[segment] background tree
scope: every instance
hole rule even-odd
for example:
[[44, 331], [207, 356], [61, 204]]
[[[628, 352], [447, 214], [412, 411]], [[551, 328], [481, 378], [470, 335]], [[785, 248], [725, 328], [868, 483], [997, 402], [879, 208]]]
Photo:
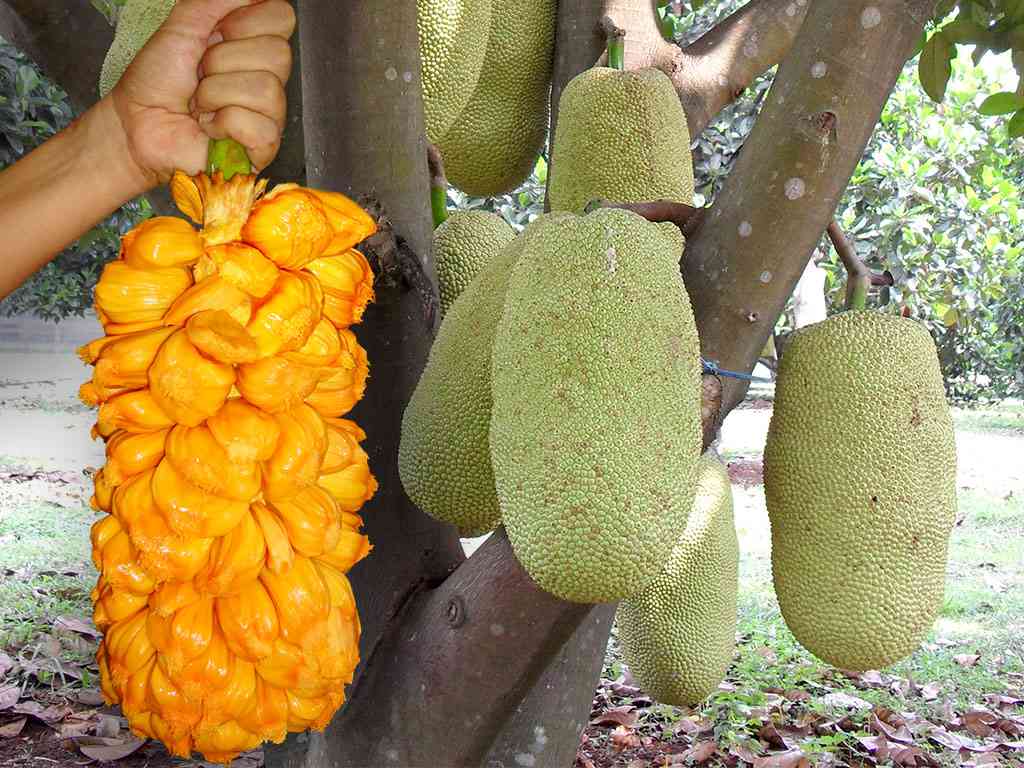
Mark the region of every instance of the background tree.
[[[570, 765], [605, 648], [614, 607], [565, 604], [538, 589], [518, 564], [501, 529], [466, 561], [455, 531], [424, 516], [405, 497], [395, 467], [401, 415], [422, 368], [434, 329], [425, 318], [421, 296], [406, 279], [413, 258], [429, 276], [430, 209], [414, 0], [352, 0], [340, 7], [334, 0], [302, 0], [288, 143], [271, 176], [339, 190], [366, 201], [382, 215], [383, 232], [366, 246], [378, 271], [377, 299], [358, 332], [374, 369], [367, 396], [353, 415], [370, 433], [367, 448], [382, 490], [366, 510], [367, 528], [376, 552], [351, 575], [363, 622], [362, 662], [347, 705], [326, 733], [297, 737], [268, 755], [274, 766], [456, 765]], [[604, 44], [600, 23], [606, 15], [627, 32], [626, 67], [656, 66], [671, 75], [699, 149], [714, 118], [778, 65], [772, 86], [753, 90], [760, 114], [717, 123], [713, 129], [744, 135], [743, 152], [704, 159], [724, 172], [702, 191], [709, 205], [690, 237], [682, 270], [694, 307], [705, 356], [732, 370], [751, 371], [808, 260], [829, 223], [908, 59], [918, 50], [935, 9], [935, 0], [752, 0], [704, 32], [672, 23], [684, 45], [665, 40], [666, 21], [648, 0], [564, 0], [560, 1], [551, 115], [557, 121], [558, 96], [570, 78], [601, 60]], [[110, 30], [86, 0], [54, 6], [49, 0], [4, 0], [0, 5], [0, 33], [26, 51], [62, 84], [78, 107], [89, 103]], [[1017, 46], [1017, 1], [989, 2], [976, 14], [969, 0], [959, 4], [992, 50]], [[934, 96], [945, 90], [945, 67], [962, 31], [933, 32], [923, 75]], [[745, 384], [726, 380], [719, 420], [743, 398]], [[539, 199], [543, 176], [525, 194]]]

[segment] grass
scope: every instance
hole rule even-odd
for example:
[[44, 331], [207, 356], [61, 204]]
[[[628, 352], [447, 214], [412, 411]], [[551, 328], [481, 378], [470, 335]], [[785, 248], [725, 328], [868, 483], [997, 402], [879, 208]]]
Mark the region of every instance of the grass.
[[993, 432], [1019, 434], [1024, 434], [1024, 404], [1010, 402], [994, 406], [971, 408], [953, 408], [954, 424], [958, 430]]

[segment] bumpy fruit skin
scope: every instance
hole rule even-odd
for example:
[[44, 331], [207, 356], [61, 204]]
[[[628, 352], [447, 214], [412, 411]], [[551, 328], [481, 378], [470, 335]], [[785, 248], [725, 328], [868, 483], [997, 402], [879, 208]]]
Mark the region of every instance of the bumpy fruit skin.
[[447, 312], [456, 299], [466, 288], [489, 260], [515, 238], [515, 233], [511, 226], [501, 217], [490, 211], [456, 211], [435, 230], [433, 238], [433, 252], [440, 292], [442, 317]]
[[492, 0], [419, 0], [417, 22], [422, 72], [424, 107], [428, 139], [435, 143], [445, 134], [467, 105], [476, 87], [483, 67], [492, 21]]
[[726, 468], [714, 454], [704, 454], [699, 463], [696, 495], [686, 528], [665, 561], [663, 570], [645, 590], [619, 604], [616, 623], [626, 662], [641, 687], [660, 703], [681, 706], [695, 706], [716, 690], [731, 663], [735, 647], [739, 546], [734, 524], [731, 486]]
[[583, 603], [613, 602], [637, 593], [654, 579], [690, 512], [701, 445], [699, 344], [689, 300], [679, 273], [676, 241], [666, 236], [662, 227], [624, 210], [602, 209], [584, 217], [563, 213], [544, 215], [525, 230], [523, 251], [513, 268], [493, 352], [493, 406], [490, 439], [495, 480], [503, 519], [516, 556], [539, 586], [562, 599]]
[[926, 329], [914, 320], [868, 311], [849, 311], [795, 332], [788, 344], [780, 366], [774, 409], [765, 450], [765, 491], [772, 532], [773, 578], [783, 617], [798, 641], [819, 658], [839, 668], [859, 671], [882, 668], [914, 652], [938, 615], [943, 598], [948, 540], [956, 515], [956, 457], [954, 433], [934, 343]]
[[496, 330], [502, 314], [510, 270], [522, 250], [523, 239], [521, 235], [485, 264], [479, 274], [453, 304], [442, 323], [424, 371], [403, 416], [398, 462], [401, 481], [410, 497], [425, 513], [458, 527], [462, 536], [476, 536], [491, 531], [501, 523], [501, 512], [496, 494], [489, 445], [492, 405], [492, 353]]
[[632, 202], [665, 199], [689, 204], [693, 202], [694, 180], [687, 120], [676, 91], [667, 75], [656, 69], [624, 71], [598, 67], [583, 72], [568, 83], [561, 96], [553, 151], [549, 195], [551, 210], [582, 211], [590, 199], [601, 198], [617, 202]]
[[523, 0], [503, 5], [491, 24], [483, 67], [474, 93], [449, 130], [434, 142], [442, 152], [448, 181], [468, 194], [478, 196], [491, 196], [505, 193], [522, 183], [532, 171], [548, 130], [550, 84], [553, 61], [556, 8], [556, 0]]
[[[93, 594], [95, 623], [105, 635], [97, 656], [105, 700], [120, 704], [134, 734], [161, 739], [172, 753], [186, 758], [194, 750], [223, 763], [266, 740], [281, 742], [289, 731], [324, 728], [342, 703], [358, 659], [359, 618], [346, 573], [371, 550], [357, 513], [378, 489], [361, 443], [366, 433], [342, 416], [361, 398], [369, 364], [350, 327], [372, 297], [372, 271], [352, 247], [377, 225], [351, 201], [338, 195], [283, 184], [264, 197], [265, 184], [250, 176], [178, 176], [171, 184], [177, 203], [202, 229], [180, 219], [151, 219], [125, 236], [120, 258], [106, 268], [97, 290], [97, 304], [108, 335], [83, 347], [78, 354], [96, 369], [80, 394], [101, 408], [93, 435], [107, 440], [107, 464], [96, 474], [93, 507], [106, 514], [92, 529], [93, 560], [101, 574]], [[327, 290], [332, 292], [332, 312], [324, 311]]]
[[169, 16], [175, 4], [175, 0], [126, 0], [119, 13], [115, 36], [102, 67], [99, 84], [100, 97], [104, 97], [112, 90], [139, 51]]

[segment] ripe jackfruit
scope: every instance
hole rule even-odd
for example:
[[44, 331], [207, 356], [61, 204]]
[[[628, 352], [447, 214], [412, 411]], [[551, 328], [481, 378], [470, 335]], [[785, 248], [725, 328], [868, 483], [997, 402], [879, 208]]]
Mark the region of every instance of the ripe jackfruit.
[[485, 211], [456, 211], [435, 230], [433, 238], [433, 250], [440, 293], [442, 317], [446, 313], [456, 299], [491, 258], [515, 238], [515, 232], [505, 220], [496, 214]]
[[699, 344], [690, 304], [678, 270], [677, 239], [664, 234], [673, 225], [656, 225], [628, 211], [602, 208], [584, 217], [562, 213], [546, 215], [526, 228], [522, 254], [513, 267], [493, 353], [493, 409], [490, 436], [494, 473], [503, 519], [515, 554], [539, 586], [563, 599], [583, 603], [613, 602], [637, 593], [653, 580], [663, 565], [666, 547], [684, 527], [692, 504], [701, 445]]
[[734, 524], [731, 486], [725, 466], [710, 452], [700, 459], [695, 500], [685, 530], [663, 563], [663, 570], [645, 590], [621, 602], [615, 619], [625, 660], [640, 686], [660, 703], [693, 707], [714, 692], [724, 677], [734, 654], [736, 628], [739, 550]]
[[956, 518], [956, 458], [954, 434], [934, 343], [925, 327], [910, 319], [863, 310], [845, 312], [793, 333], [782, 358], [764, 460], [766, 500], [771, 524], [773, 578], [783, 617], [798, 641], [819, 658], [842, 669], [867, 670], [886, 666], [914, 652], [936, 618], [943, 599], [948, 538]]
[[[340, 706], [358, 660], [359, 617], [345, 573], [371, 550], [357, 512], [377, 489], [358, 425], [337, 418], [361, 397], [368, 370], [366, 356], [349, 327], [372, 297], [372, 271], [351, 247], [376, 224], [345, 197], [284, 185], [261, 199], [265, 184], [251, 175], [185, 177], [179, 173], [172, 184], [179, 207], [204, 228], [197, 232], [187, 221], [153, 219], [125, 235], [120, 258], [107, 267], [97, 289], [97, 304], [108, 335], [79, 350], [96, 371], [81, 396], [101, 408], [93, 435], [107, 439], [108, 464], [96, 475], [93, 506], [107, 514], [92, 529], [93, 560], [101, 574], [93, 594], [95, 623], [106, 634], [97, 656], [105, 700], [120, 704], [134, 734], [161, 739], [172, 753], [187, 758], [193, 750], [222, 763], [266, 740], [282, 741], [289, 731], [324, 727]], [[324, 312], [326, 290], [334, 291], [332, 313]], [[315, 271], [329, 276], [325, 289]]]
[[175, 0], [127, 0], [119, 11], [114, 39], [102, 66], [99, 84], [100, 96], [105, 97], [118, 82], [139, 51], [169, 16], [175, 4]]
[[633, 202], [663, 199], [689, 204], [693, 202], [694, 180], [687, 120], [676, 91], [667, 75], [656, 69], [625, 71], [600, 67], [590, 69], [573, 78], [562, 92], [552, 152], [549, 198], [551, 210], [581, 211], [591, 199], [601, 198], [617, 202]]
[[523, 234], [490, 259], [451, 307], [443, 321], [429, 355], [429, 360], [404, 414], [398, 459], [400, 477], [407, 494], [422, 510], [437, 519], [457, 526], [462, 536], [476, 536], [491, 531], [502, 522], [490, 457], [489, 438], [492, 404], [492, 352], [496, 330], [502, 314], [510, 271], [523, 248]]
[[474, 92], [484, 64], [492, 18], [492, 0], [419, 0], [417, 22], [422, 73], [422, 85], [427, 135], [430, 141], [435, 143], [444, 136], [466, 106]]
[[495, 12], [491, 22], [484, 63], [476, 88], [464, 109], [444, 135], [435, 141], [443, 157], [447, 176], [451, 183], [470, 195], [490, 196], [504, 193], [516, 187], [531, 174], [548, 129], [550, 83], [553, 60], [556, 8], [556, 0], [525, 0], [501, 5], [502, 14]]

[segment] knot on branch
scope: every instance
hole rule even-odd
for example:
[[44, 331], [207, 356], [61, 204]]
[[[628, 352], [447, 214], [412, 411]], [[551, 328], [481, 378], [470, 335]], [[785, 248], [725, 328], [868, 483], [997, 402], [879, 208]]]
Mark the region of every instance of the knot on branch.
[[627, 30], [617, 25], [612, 16], [606, 15], [602, 17], [600, 24], [601, 31], [608, 41], [621, 40], [625, 38]]
[[422, 260], [407, 241], [394, 230], [393, 224], [381, 203], [377, 199], [369, 198], [358, 201], [377, 223], [378, 231], [359, 245], [359, 250], [367, 257], [375, 276], [375, 288], [398, 288], [415, 291], [420, 300], [425, 324], [432, 329], [439, 314], [440, 304], [434, 285], [428, 276]]
[[698, 208], [682, 203], [666, 200], [626, 203], [617, 203], [602, 199], [593, 199], [585, 206], [584, 213], [589, 213], [600, 208], [611, 208], [631, 211], [654, 223], [673, 223], [679, 228], [685, 238], [689, 239], [694, 236], [699, 229], [705, 218], [707, 208]]

